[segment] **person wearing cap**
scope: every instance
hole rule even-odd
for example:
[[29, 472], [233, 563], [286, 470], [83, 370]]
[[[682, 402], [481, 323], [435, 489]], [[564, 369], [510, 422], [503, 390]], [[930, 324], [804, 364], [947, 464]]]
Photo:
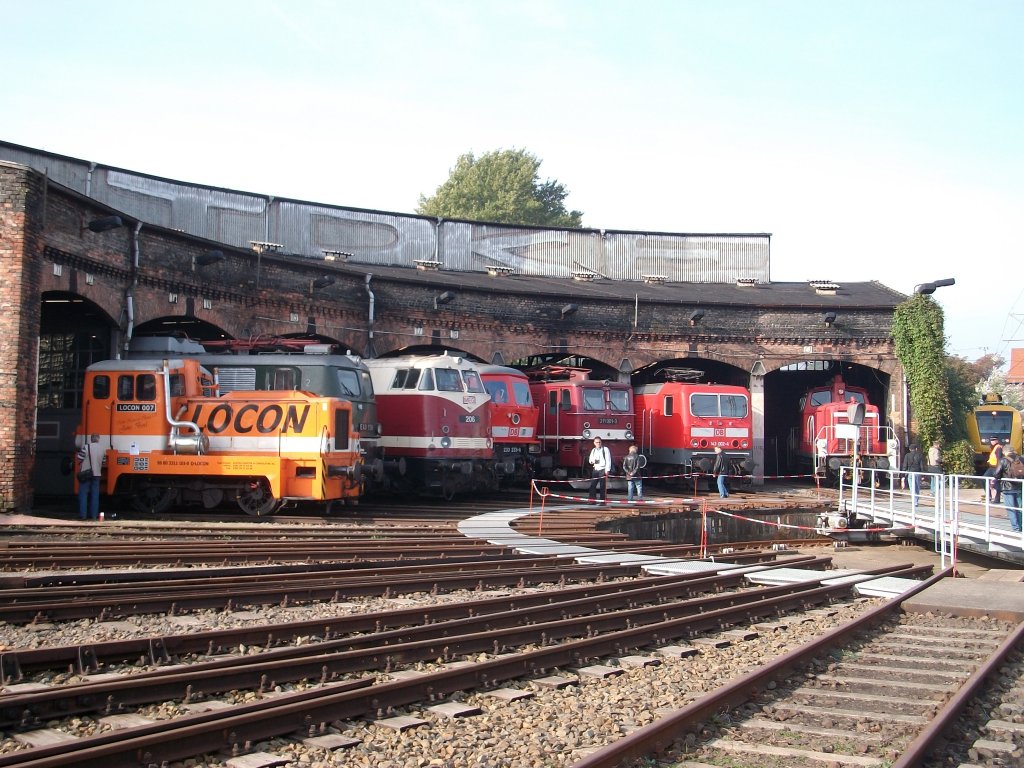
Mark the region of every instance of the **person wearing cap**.
[[1022, 532], [1022, 483], [1024, 483], [1024, 463], [1013, 447], [1008, 447], [1000, 462], [999, 473], [1002, 497], [1011, 529], [1015, 532]]
[[601, 503], [607, 503], [607, 480], [611, 467], [612, 462], [609, 449], [602, 445], [602, 438], [594, 438], [593, 442], [594, 446], [589, 455], [588, 462], [591, 467], [591, 479], [588, 498], [591, 503], [595, 502], [598, 491], [600, 491]]

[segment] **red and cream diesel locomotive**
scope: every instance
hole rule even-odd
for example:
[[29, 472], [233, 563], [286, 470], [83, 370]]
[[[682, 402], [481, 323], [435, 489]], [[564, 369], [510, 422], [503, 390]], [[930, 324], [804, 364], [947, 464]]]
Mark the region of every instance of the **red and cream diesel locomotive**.
[[373, 382], [382, 434], [380, 440], [387, 481], [398, 491], [425, 491], [450, 499], [457, 493], [496, 487], [493, 469], [493, 442], [491, 432], [490, 396], [485, 387], [478, 365], [464, 358], [445, 354], [430, 355], [412, 355], [364, 360]]
[[634, 410], [633, 393], [629, 384], [590, 378], [590, 369], [555, 365], [526, 370], [534, 402], [539, 406], [538, 435], [542, 465], [537, 472], [542, 476], [560, 479], [588, 477], [590, 469], [588, 458], [595, 438], [600, 437], [604, 445], [610, 449], [613, 464], [620, 465], [634, 439]]
[[494, 470], [501, 482], [520, 482], [528, 480], [533, 474], [533, 465], [538, 461], [539, 445], [537, 437], [537, 425], [540, 411], [533, 401], [528, 376], [518, 369], [496, 365], [483, 365], [480, 369], [482, 379], [490, 397], [491, 429], [494, 448]]
[[637, 417], [638, 448], [648, 459], [649, 473], [670, 479], [695, 472], [708, 473], [713, 467], [716, 446], [722, 448], [729, 462], [731, 475], [746, 476], [753, 471], [753, 430], [749, 390], [740, 386], [694, 382], [695, 370], [667, 368], [659, 372], [665, 381], [640, 385], [634, 388]]

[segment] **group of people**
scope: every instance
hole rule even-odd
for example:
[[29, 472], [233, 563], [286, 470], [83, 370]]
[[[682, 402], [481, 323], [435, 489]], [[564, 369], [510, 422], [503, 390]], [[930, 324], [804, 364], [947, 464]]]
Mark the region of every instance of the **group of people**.
[[1022, 532], [1022, 484], [1024, 484], [1024, 462], [1012, 446], [1004, 447], [996, 437], [990, 440], [991, 448], [985, 476], [989, 478], [989, 501], [997, 505], [1001, 500], [1006, 509], [1011, 528], [1015, 532]]
[[[984, 475], [988, 480], [988, 501], [993, 504], [1003, 503], [1011, 528], [1014, 532], [1022, 532], [1022, 486], [1024, 482], [1024, 461], [1012, 446], [1004, 447], [999, 439], [993, 437], [990, 441], [991, 448]], [[904, 460], [903, 469], [906, 473], [911, 493], [913, 506], [917, 507], [922, 474], [936, 475], [942, 473], [940, 444], [937, 440], [930, 448], [926, 462], [918, 445], [912, 444]]]
[[[608, 477], [613, 465], [611, 454], [607, 446], [603, 445], [601, 438], [594, 438], [592, 448], [588, 457], [588, 462], [591, 468], [591, 477], [588, 498], [591, 503], [596, 503], [599, 495], [601, 503], [607, 503], [607, 485]], [[622, 462], [622, 467], [627, 486], [627, 502], [643, 499], [643, 482], [642, 471], [646, 463], [643, 456], [638, 452], [637, 446], [632, 444]], [[729, 496], [726, 481], [729, 470], [728, 458], [721, 447], [716, 447], [712, 473], [716, 478], [717, 485], [721, 499]]]

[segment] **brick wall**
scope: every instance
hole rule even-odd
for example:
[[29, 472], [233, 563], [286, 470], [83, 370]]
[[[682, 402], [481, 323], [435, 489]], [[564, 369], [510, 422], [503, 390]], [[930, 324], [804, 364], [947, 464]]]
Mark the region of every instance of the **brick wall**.
[[32, 505], [32, 489], [29, 481], [33, 459], [36, 398], [35, 388], [40, 308], [39, 300], [42, 212], [45, 198], [42, 177], [17, 165], [0, 163], [0, 305], [0, 508], [6, 511], [15, 510], [27, 511]]

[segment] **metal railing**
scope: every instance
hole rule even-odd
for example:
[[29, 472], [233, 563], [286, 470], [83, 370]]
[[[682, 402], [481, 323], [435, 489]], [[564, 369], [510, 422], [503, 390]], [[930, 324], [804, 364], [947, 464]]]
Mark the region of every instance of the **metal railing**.
[[[1006, 503], [992, 501], [993, 479], [981, 476], [857, 468], [856, 473], [849, 465], [840, 469], [839, 492], [839, 506], [869, 519], [874, 523], [887, 523], [894, 530], [909, 529], [918, 534], [930, 531], [933, 535], [935, 551], [941, 555], [943, 568], [948, 558], [954, 568], [961, 541], [989, 551], [1024, 553], [1024, 532], [1013, 531]], [[1022, 480], [1005, 480], [1010, 483], [1023, 484]]]

